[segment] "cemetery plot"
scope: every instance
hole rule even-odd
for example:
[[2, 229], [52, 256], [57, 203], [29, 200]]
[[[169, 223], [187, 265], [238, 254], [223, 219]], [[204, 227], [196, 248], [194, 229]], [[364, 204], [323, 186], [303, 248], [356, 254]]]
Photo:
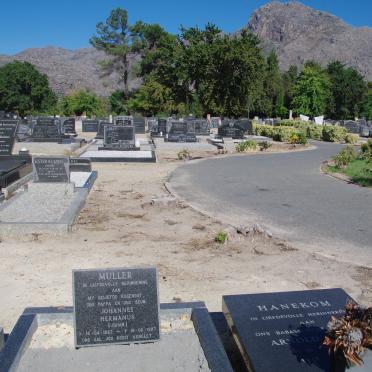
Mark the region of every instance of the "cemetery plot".
[[69, 177], [70, 173], [69, 168], [69, 158], [65, 157], [58, 158], [56, 157], [33, 157], [34, 175], [34, 182], [69, 182]]
[[325, 335], [325, 329], [332, 316], [341, 317], [344, 313], [345, 306], [350, 297], [341, 289], [320, 290], [227, 296], [223, 296], [223, 311], [230, 328], [239, 345], [248, 369], [255, 372], [263, 372], [274, 370], [279, 372], [296, 371], [330, 371], [331, 363], [327, 348], [321, 345]]

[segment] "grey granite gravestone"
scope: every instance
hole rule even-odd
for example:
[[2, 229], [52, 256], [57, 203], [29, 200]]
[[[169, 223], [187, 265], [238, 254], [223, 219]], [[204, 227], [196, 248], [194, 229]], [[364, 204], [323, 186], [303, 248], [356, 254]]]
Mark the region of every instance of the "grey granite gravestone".
[[82, 120], [82, 132], [93, 132], [97, 133], [99, 128], [99, 120], [91, 119], [84, 119], [86, 120]]
[[63, 137], [60, 126], [60, 122], [58, 119], [47, 117], [38, 117], [33, 125], [32, 132], [31, 136], [27, 139], [30, 141], [39, 142], [61, 142]]
[[33, 158], [34, 178], [34, 183], [68, 183], [70, 179], [69, 161], [69, 157], [51, 157], [42, 156]]
[[73, 270], [73, 279], [74, 311], [75, 333], [75, 347], [109, 344], [121, 344], [150, 342], [159, 340], [160, 336], [158, 290], [157, 275], [156, 268], [125, 268], [94, 270]]
[[133, 124], [135, 128], [135, 133], [138, 134], [145, 134], [146, 130], [145, 125], [145, 118], [141, 116], [135, 116], [133, 119]]
[[135, 130], [134, 126], [109, 125], [104, 126], [104, 143], [103, 148], [98, 148], [101, 150], [105, 149], [116, 150], [135, 150]]
[[326, 289], [318, 290], [272, 293], [223, 296], [223, 311], [230, 328], [238, 344], [247, 367], [250, 371], [257, 372], [277, 371], [275, 372], [302, 371], [312, 372], [319, 371], [331, 371], [331, 362], [327, 348], [322, 345], [326, 327], [332, 316], [340, 317], [344, 314], [346, 302], [351, 298], [341, 289]]
[[112, 123], [107, 121], [102, 121], [102, 119], [99, 123], [97, 134], [95, 138], [98, 139], [104, 139], [104, 130], [105, 126], [110, 126], [114, 125]]

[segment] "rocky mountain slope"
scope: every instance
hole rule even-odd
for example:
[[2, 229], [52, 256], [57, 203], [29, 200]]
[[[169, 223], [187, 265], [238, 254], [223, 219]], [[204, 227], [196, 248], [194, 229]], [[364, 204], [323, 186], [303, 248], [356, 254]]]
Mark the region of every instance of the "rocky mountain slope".
[[[117, 74], [113, 74], [109, 77], [101, 78], [98, 62], [107, 58], [103, 52], [96, 51], [94, 48], [86, 48], [74, 50], [68, 50], [61, 48], [47, 47], [45, 48], [34, 48], [25, 50], [20, 53], [13, 56], [0, 56], [0, 66], [13, 60], [26, 61], [35, 65], [39, 71], [48, 75], [51, 88], [59, 95], [67, 94], [75, 90], [85, 88], [93, 91], [102, 96], [107, 96], [120, 87], [120, 78]], [[131, 77], [130, 86], [132, 88], [138, 87], [140, 83], [139, 79]], [[131, 65], [139, 59], [135, 56], [131, 56]]]
[[[306, 60], [315, 60], [324, 65], [333, 60], [339, 60], [359, 70], [368, 80], [372, 81], [372, 28], [354, 28], [332, 15], [315, 10], [296, 2], [285, 3], [277, 2], [270, 2], [253, 13], [246, 27], [260, 38], [265, 51], [267, 52], [274, 48], [278, 53], [281, 69], [286, 70], [292, 64], [301, 67]], [[104, 54], [92, 48], [79, 49], [74, 51], [52, 47], [28, 49], [14, 56], [0, 56], [0, 66], [13, 60], [24, 60], [32, 63], [42, 72], [48, 75], [51, 87], [59, 96], [77, 89], [86, 88], [94, 91], [101, 96], [107, 96], [113, 91], [119, 88], [119, 77], [115, 74], [105, 78], [101, 78], [97, 63], [106, 58]], [[134, 88], [138, 87], [142, 81], [132, 75], [130, 79], [130, 86]], [[132, 64], [138, 60], [138, 56], [131, 56]]]
[[270, 2], [253, 13], [246, 27], [261, 39], [265, 50], [268, 51], [273, 48], [277, 51], [281, 68], [286, 70], [292, 64], [300, 67], [306, 60], [314, 60], [324, 65], [331, 61], [338, 60], [359, 70], [368, 80], [372, 81], [372, 27], [354, 28], [333, 15], [318, 11], [297, 2], [282, 3], [278, 2]]

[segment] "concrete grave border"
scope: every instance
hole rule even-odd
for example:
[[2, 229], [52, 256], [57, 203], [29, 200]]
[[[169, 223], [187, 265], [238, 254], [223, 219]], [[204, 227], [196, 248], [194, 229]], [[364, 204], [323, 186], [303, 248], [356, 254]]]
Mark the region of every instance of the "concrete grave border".
[[[45, 321], [55, 318], [71, 317], [73, 312], [73, 307], [60, 307], [56, 308], [52, 307], [26, 308], [14, 327], [7, 340], [3, 350], [0, 354], [0, 372], [15, 372], [23, 354], [27, 348], [38, 325]], [[208, 311], [204, 302], [187, 302], [183, 303], [170, 303], [160, 304], [160, 310], [170, 310], [175, 314], [188, 312], [191, 316], [191, 319], [193, 323], [206, 359], [212, 372], [233, 372], [231, 365]]]

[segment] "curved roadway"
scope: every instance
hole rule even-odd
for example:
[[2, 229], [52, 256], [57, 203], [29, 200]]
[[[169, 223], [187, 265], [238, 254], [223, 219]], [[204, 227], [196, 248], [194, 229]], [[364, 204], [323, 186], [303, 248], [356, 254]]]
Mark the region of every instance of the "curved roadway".
[[298, 246], [330, 256], [335, 256], [339, 259], [372, 267], [372, 190], [347, 183], [320, 173], [321, 162], [330, 158], [341, 150], [341, 145], [317, 142], [315, 150], [287, 153], [223, 157], [189, 163], [176, 169], [170, 176], [169, 182], [175, 192], [192, 205], [212, 215], [235, 225], [250, 225], [257, 223], [272, 231], [274, 235], [287, 240]]

